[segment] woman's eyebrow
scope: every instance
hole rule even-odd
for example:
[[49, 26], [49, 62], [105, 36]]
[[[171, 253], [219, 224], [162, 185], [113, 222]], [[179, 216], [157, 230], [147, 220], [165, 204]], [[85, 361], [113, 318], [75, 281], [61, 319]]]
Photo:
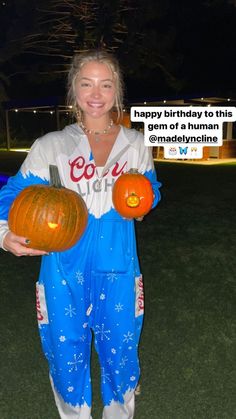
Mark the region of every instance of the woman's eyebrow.
[[[88, 81], [92, 80], [92, 78], [84, 77], [79, 77], [79, 80], [90, 80]], [[108, 78], [109, 79], [102, 79], [101, 82], [109, 81], [109, 82], [113, 83], [114, 81], [112, 79]]]

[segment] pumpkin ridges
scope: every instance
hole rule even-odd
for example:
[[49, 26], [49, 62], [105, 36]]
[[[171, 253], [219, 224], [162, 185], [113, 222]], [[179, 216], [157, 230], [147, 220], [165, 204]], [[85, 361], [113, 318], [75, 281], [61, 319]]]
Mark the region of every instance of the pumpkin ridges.
[[[79, 239], [85, 228], [87, 223], [87, 209], [82, 197], [75, 192], [66, 188], [60, 189], [45, 185], [34, 185], [22, 191], [15, 200], [9, 213], [9, 227], [15, 234], [22, 235], [30, 239], [30, 247], [51, 251], [65, 250], [73, 245]], [[48, 222], [60, 224], [57, 231], [48, 227]], [[24, 209], [22, 214], [22, 205]], [[43, 235], [42, 230], [45, 232]]]

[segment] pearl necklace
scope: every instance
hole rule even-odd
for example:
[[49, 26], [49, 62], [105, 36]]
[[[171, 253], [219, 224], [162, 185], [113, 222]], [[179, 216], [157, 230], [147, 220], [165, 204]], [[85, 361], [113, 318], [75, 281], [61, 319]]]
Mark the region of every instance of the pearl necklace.
[[86, 134], [91, 134], [95, 136], [95, 141], [98, 142], [101, 140], [98, 135], [107, 134], [109, 130], [110, 130], [113, 125], [113, 120], [111, 119], [109, 124], [106, 129], [99, 131], [95, 129], [96, 130], [87, 129], [81, 120], [80, 125], [83, 130]]

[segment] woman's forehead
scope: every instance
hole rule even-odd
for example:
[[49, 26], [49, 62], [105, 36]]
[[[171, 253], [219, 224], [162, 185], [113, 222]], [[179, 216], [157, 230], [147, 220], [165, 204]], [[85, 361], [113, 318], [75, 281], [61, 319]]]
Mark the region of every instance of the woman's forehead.
[[114, 80], [114, 76], [113, 72], [109, 66], [108, 64], [96, 61], [91, 61], [89, 62], [88, 62], [83, 65], [78, 73], [78, 77], [81, 78], [85, 77], [90, 78], [99, 78], [107, 80], [107, 79]]

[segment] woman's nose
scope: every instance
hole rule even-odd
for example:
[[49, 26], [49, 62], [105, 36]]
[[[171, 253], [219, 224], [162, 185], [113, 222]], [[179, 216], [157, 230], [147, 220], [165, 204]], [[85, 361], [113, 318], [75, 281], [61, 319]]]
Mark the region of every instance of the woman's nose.
[[93, 97], [99, 97], [100, 95], [100, 87], [98, 86], [93, 86], [93, 88], [92, 93]]

